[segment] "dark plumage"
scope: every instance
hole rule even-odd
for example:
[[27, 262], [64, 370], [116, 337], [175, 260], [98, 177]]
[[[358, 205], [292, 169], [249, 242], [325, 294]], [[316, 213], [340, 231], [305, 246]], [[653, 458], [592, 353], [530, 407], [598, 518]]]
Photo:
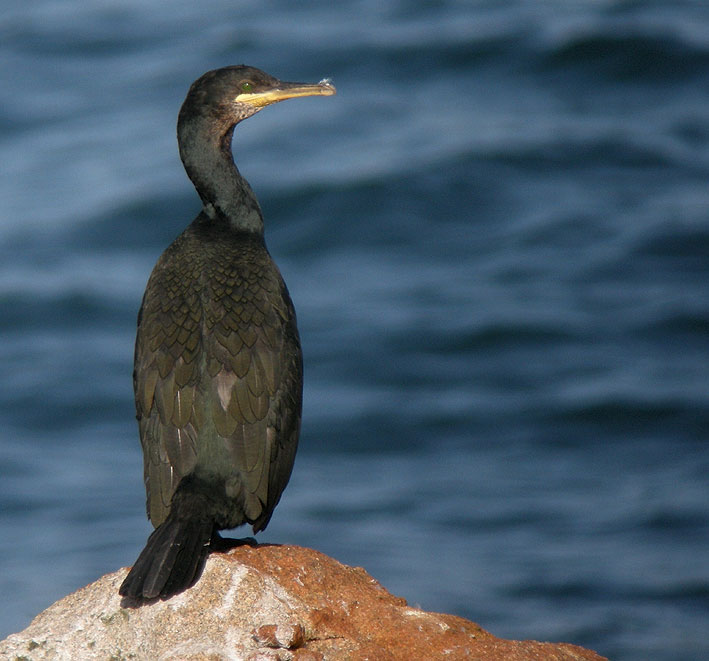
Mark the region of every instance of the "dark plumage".
[[329, 82], [311, 85], [280, 82], [258, 69], [236, 65], [206, 73], [191, 86], [178, 118], [178, 143], [183, 164], [203, 203], [202, 212], [160, 257], [148, 281], [138, 319], [134, 369], [134, 390], [144, 462], [148, 517], [156, 528], [120, 589], [120, 594], [138, 600], [167, 598], [191, 586], [197, 580], [217, 531], [250, 523], [255, 533], [266, 527], [290, 476], [298, 441], [302, 398], [302, 360], [294, 308], [281, 276], [264, 243], [262, 215], [257, 200], [232, 161], [231, 140], [234, 126], [270, 103], [299, 96], [335, 94]]

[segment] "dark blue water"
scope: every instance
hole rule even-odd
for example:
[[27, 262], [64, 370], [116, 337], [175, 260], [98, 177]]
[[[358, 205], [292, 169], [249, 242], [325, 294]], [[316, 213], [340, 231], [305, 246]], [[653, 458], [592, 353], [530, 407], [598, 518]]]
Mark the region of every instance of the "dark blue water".
[[427, 609], [465, 615], [501, 637], [573, 641], [618, 660], [668, 660], [709, 658], [709, 5], [684, 2], [300, 2], [103, 2], [6, 0], [0, 20], [0, 590], [0, 635], [19, 630], [52, 601], [135, 559], [147, 536], [141, 458], [133, 410], [131, 376], [135, 318], [147, 276], [161, 251], [198, 211], [198, 200], [181, 168], [173, 132], [177, 111], [191, 81], [209, 68], [246, 61], [287, 80], [333, 78], [338, 96], [288, 102], [270, 109], [236, 129], [235, 158], [259, 196], [266, 216], [268, 241], [295, 299], [306, 358], [306, 393], [302, 441], [293, 477], [263, 540], [306, 545], [365, 568], [393, 592]]

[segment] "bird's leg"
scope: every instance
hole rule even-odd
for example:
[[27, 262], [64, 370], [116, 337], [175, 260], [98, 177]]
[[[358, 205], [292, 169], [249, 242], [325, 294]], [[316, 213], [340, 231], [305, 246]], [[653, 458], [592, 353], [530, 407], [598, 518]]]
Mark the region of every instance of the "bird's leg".
[[211, 537], [210, 546], [211, 550], [217, 552], [226, 552], [233, 548], [245, 545], [248, 545], [254, 547], [258, 546], [257, 540], [253, 537], [248, 537], [240, 539], [228, 538], [223, 538], [216, 529], [214, 530]]

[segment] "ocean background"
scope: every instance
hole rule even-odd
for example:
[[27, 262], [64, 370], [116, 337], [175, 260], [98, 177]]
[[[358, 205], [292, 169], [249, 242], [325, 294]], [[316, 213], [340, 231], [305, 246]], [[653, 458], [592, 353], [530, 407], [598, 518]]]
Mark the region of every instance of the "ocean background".
[[191, 82], [209, 68], [246, 62], [286, 80], [334, 79], [338, 96], [282, 102], [236, 128], [235, 159], [262, 202], [269, 245], [295, 300], [305, 355], [305, 401], [301, 445], [291, 481], [262, 541], [309, 546], [367, 571], [410, 604], [467, 617], [500, 637], [579, 643], [617, 661], [683, 661], [709, 657], [709, 2], [561, 0], [551, 2], [410, 0], [313, 1], [4, 0], [0, 25], [0, 638], [26, 627], [33, 616], [64, 595], [135, 560], [148, 534], [131, 377], [135, 320], [146, 280], [159, 254], [199, 211], [199, 201], [180, 164], [175, 137], [176, 114]]

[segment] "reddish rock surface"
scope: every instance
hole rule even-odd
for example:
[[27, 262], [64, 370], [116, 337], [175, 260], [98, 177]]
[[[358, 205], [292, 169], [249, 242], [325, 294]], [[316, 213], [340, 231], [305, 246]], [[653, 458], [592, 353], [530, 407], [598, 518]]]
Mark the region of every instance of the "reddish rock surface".
[[241, 546], [225, 554], [212, 554], [199, 582], [192, 589], [167, 601], [156, 601], [136, 608], [118, 596], [117, 589], [127, 572], [124, 568], [64, 598], [39, 615], [27, 629], [0, 642], [0, 658], [36, 660], [45, 659], [121, 659], [291, 661], [373, 661], [457, 659], [500, 660], [598, 661], [603, 658], [591, 651], [569, 644], [503, 640], [494, 636], [472, 622], [456, 616], [426, 612], [409, 606], [404, 599], [392, 595], [362, 569], [349, 567], [315, 551], [299, 547], [267, 545], [255, 547]]
[[[242, 547], [234, 550], [227, 558], [276, 577], [279, 583], [309, 606], [309, 611], [303, 621], [306, 633], [306, 649], [322, 653], [322, 658], [388, 660], [437, 659], [534, 660], [599, 660], [604, 658], [593, 652], [565, 643], [541, 643], [533, 641], [513, 641], [497, 638], [474, 623], [456, 616], [428, 612], [408, 607], [406, 600], [392, 595], [363, 569], [346, 566], [316, 551], [290, 546], [264, 546], [256, 548]], [[340, 656], [330, 656], [336, 648]]]

